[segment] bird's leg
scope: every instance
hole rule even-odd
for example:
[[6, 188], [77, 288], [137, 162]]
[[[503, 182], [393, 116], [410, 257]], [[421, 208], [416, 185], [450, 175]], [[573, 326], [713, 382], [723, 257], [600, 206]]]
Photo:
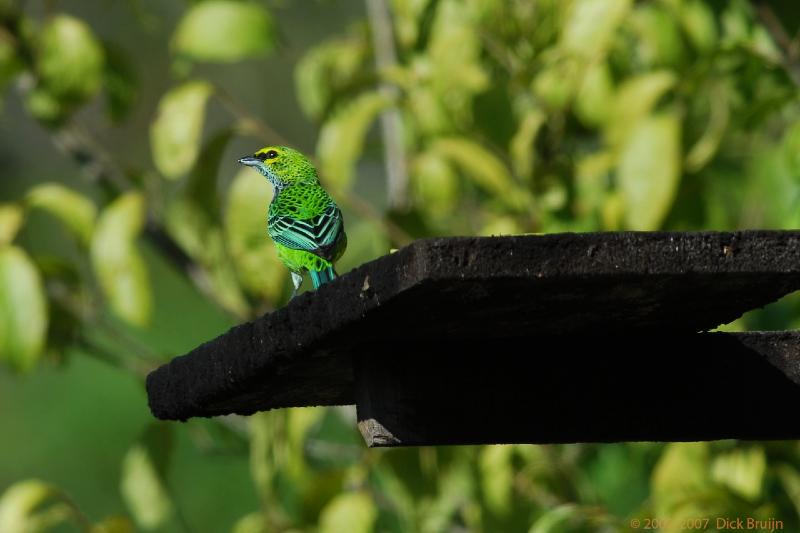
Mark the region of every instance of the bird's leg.
[[291, 298], [295, 297], [302, 283], [303, 279], [302, 275], [291, 271], [291, 276], [294, 288]]

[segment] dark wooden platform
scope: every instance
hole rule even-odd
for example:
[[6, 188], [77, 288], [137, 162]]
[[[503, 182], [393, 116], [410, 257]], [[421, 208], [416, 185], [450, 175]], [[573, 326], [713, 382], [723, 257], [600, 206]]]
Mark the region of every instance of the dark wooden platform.
[[[798, 338], [794, 333], [747, 335], [697, 335], [800, 288], [800, 232], [751, 231], [732, 233], [610, 233], [484, 238], [426, 239], [359, 267], [316, 291], [300, 295], [284, 308], [236, 328], [149, 374], [147, 384], [150, 406], [156, 417], [175, 420], [284, 407], [357, 403], [361, 429], [370, 445], [466, 443], [471, 442], [548, 442], [741, 438], [800, 438], [800, 430], [781, 412], [800, 400]], [[690, 408], [709, 419], [701, 425], [691, 419]]]

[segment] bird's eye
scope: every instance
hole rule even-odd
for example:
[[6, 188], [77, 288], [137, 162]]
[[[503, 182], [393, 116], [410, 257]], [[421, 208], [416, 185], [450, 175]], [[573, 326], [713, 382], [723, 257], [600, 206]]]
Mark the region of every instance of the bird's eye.
[[265, 158], [268, 159], [272, 159], [277, 157], [278, 156], [278, 152], [274, 150], [270, 150], [265, 154]]

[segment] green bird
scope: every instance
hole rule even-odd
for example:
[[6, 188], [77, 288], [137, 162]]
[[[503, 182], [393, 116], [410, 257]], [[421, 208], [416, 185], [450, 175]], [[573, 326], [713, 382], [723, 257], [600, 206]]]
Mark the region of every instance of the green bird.
[[347, 243], [342, 214], [338, 206], [321, 185], [314, 165], [299, 151], [284, 146], [268, 146], [258, 151], [253, 155], [240, 158], [239, 163], [253, 168], [267, 178], [273, 187], [273, 197], [268, 210], [268, 232], [277, 249], [278, 256], [290, 271], [294, 287], [293, 298], [302, 283], [304, 273], [308, 272], [315, 289], [336, 277], [334, 262], [344, 254]]

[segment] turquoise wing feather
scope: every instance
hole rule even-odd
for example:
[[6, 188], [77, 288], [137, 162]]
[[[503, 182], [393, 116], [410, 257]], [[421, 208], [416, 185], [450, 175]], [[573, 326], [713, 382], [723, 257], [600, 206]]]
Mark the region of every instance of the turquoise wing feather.
[[320, 214], [308, 219], [300, 219], [290, 215], [282, 215], [276, 214], [269, 217], [268, 232], [274, 241], [288, 248], [312, 252], [328, 260], [332, 260], [332, 255], [335, 251], [334, 246], [343, 231], [343, 222], [341, 212], [336, 204], [331, 201], [329, 206]]

